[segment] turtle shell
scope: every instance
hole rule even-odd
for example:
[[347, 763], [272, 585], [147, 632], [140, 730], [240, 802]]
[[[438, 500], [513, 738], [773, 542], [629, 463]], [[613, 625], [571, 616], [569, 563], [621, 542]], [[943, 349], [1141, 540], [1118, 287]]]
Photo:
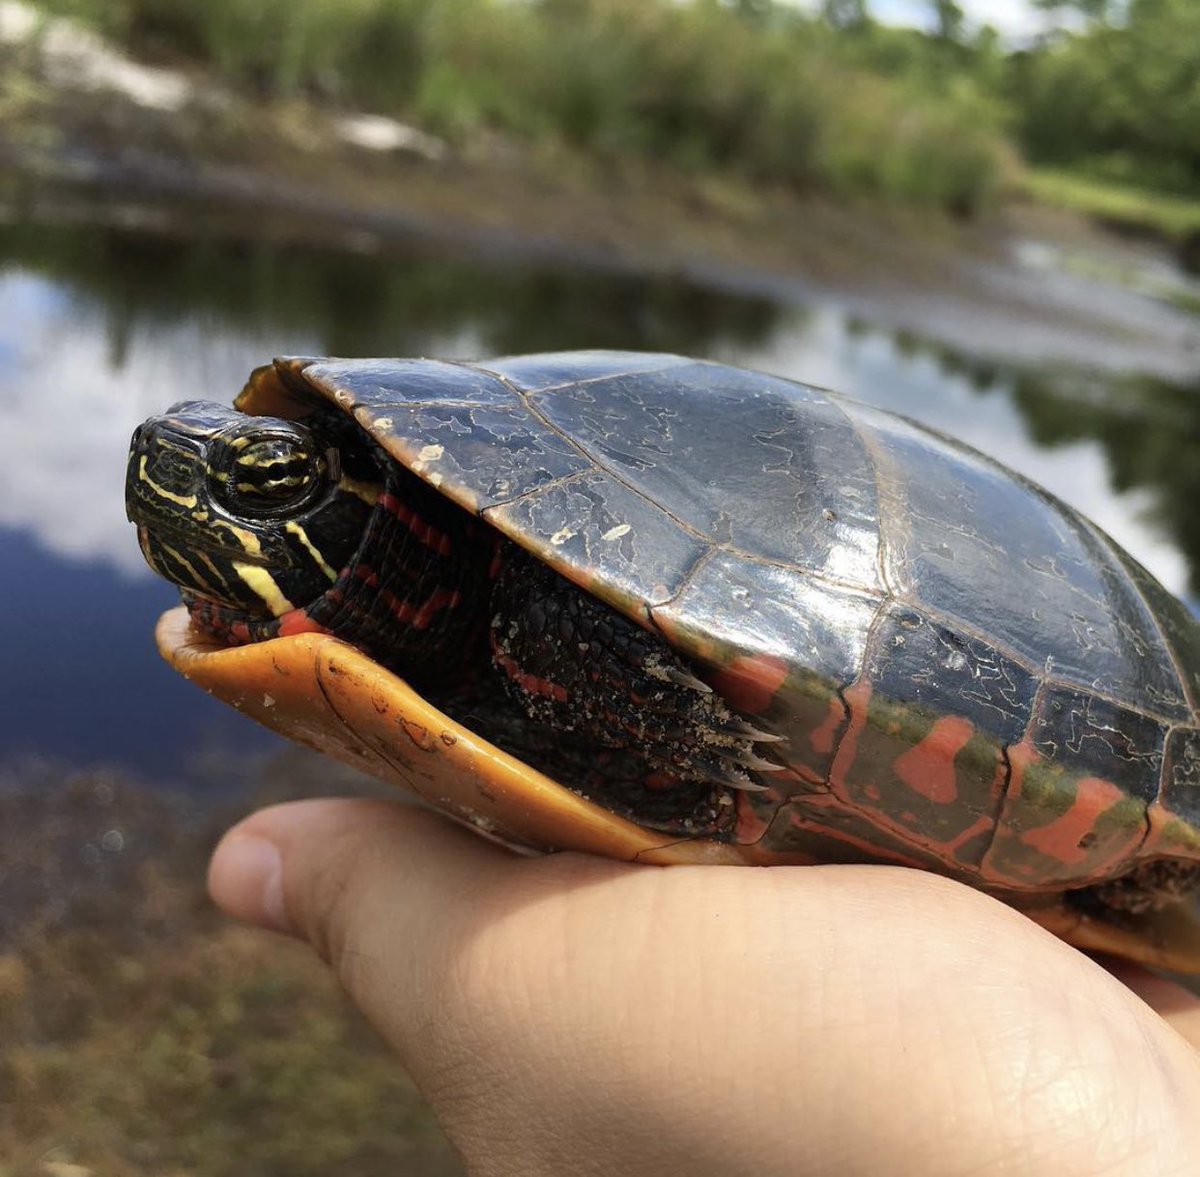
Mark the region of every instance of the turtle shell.
[[762, 374], [670, 355], [582, 352], [508, 358], [472, 364], [416, 360], [283, 359], [256, 372], [236, 403], [243, 412], [300, 418], [331, 401], [350, 414], [399, 462], [586, 590], [672, 643], [737, 710], [786, 738], [771, 751], [781, 771], [762, 775], [766, 791], [739, 793], [735, 840], [682, 842], [607, 813], [474, 737], [358, 652], [335, 639], [309, 633], [233, 650], [197, 638], [176, 613], [159, 626], [160, 647], [181, 671], [282, 732], [404, 785], [481, 831], [532, 850], [572, 848], [649, 861], [781, 863], [882, 861], [932, 869], [997, 894], [1076, 943], [1200, 971], [1200, 938], [1179, 904], [1112, 925], [1063, 902], [1063, 893], [1118, 878], [1148, 860], [1200, 861], [1200, 632], [1183, 607], [1111, 539], [1067, 505], [976, 451], [901, 418], [819, 389]]

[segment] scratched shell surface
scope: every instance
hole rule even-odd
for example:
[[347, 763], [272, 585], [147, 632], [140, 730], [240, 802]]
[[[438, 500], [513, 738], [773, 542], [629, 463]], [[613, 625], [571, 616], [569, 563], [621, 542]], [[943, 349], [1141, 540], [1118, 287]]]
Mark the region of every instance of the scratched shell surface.
[[[278, 363], [354, 414], [400, 461], [584, 587], [631, 615], [710, 668], [710, 679], [741, 711], [761, 717], [788, 739], [775, 752], [789, 771], [764, 777], [769, 791], [739, 797], [738, 836], [790, 860], [891, 861], [934, 867], [1000, 891], [1052, 890], [1115, 876], [1144, 855], [1200, 856], [1200, 635], [1181, 605], [1101, 531], [1063, 503], [974, 450], [893, 415], [800, 383], [674, 355], [583, 352], [507, 358], [470, 365], [413, 360], [291, 360]], [[243, 406], [258, 412], [252, 388]]]

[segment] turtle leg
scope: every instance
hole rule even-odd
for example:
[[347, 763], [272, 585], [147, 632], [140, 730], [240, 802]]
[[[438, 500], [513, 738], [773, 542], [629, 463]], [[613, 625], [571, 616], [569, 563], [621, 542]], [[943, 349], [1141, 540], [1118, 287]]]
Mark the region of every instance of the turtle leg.
[[1143, 863], [1125, 875], [1112, 880], [1067, 893], [1069, 898], [1081, 910], [1095, 913], [1122, 913], [1137, 915], [1176, 904], [1200, 890], [1200, 863], [1171, 859], [1155, 859]]
[[615, 753], [627, 774], [634, 765], [643, 786], [661, 790], [687, 783], [748, 789], [763, 788], [754, 774], [779, 768], [755, 752], [754, 741], [771, 739], [734, 713], [665, 642], [513, 545], [505, 545], [492, 598], [491, 644], [493, 661], [510, 695], [530, 718], [568, 743], [602, 754]]

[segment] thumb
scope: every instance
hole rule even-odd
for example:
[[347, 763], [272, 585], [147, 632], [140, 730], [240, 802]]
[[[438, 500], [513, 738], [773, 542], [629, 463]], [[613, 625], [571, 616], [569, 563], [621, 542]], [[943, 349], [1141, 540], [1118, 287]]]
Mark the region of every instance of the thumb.
[[354, 999], [390, 1038], [395, 1036], [384, 1015], [396, 1005], [398, 982], [413, 1000], [447, 931], [447, 914], [463, 907], [455, 899], [487, 891], [488, 877], [515, 864], [512, 856], [439, 818], [406, 805], [363, 799], [323, 799], [292, 802], [260, 810], [230, 830], [219, 843], [210, 863], [208, 885], [213, 900], [230, 915], [245, 922], [306, 940], [335, 971]]

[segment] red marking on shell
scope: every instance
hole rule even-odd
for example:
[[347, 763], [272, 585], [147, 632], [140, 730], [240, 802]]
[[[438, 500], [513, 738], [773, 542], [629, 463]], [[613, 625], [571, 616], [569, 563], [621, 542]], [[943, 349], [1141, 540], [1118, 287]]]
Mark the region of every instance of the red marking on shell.
[[278, 630], [279, 636], [291, 636], [304, 633], [328, 633], [329, 629], [311, 618], [304, 609], [295, 609], [284, 614], [279, 619]]
[[943, 716], [934, 722], [928, 734], [908, 751], [897, 758], [894, 764], [895, 775], [913, 791], [937, 804], [952, 804], [958, 799], [958, 788], [955, 760], [975, 732], [973, 724], [965, 718], [957, 716]]
[[1097, 821], [1105, 812], [1125, 799], [1127, 795], [1114, 783], [1097, 777], [1087, 777], [1077, 780], [1074, 799], [1068, 810], [1059, 817], [1046, 825], [1021, 833], [1020, 841], [1066, 865], [1077, 865], [1085, 863], [1091, 858], [1090, 847], [1081, 844], [1094, 829]]
[[230, 638], [234, 641], [241, 644], [250, 644], [253, 640], [248, 624], [241, 620], [230, 623], [228, 633]]
[[[1030, 877], [1037, 875], [1037, 868], [1034, 864], [1024, 861], [1006, 861], [1002, 869], [997, 869], [994, 861], [998, 853], [1014, 835], [1009, 819], [1003, 807], [998, 816], [996, 826], [996, 839], [980, 863], [980, 878], [988, 882], [1019, 883], [1017, 876]], [[1017, 804], [1021, 798], [1025, 773], [1030, 766], [1038, 763], [1042, 758], [1026, 734], [1021, 741], [1009, 747], [1008, 754], [1010, 777], [1005, 806]], [[1005, 855], [1005, 859], [1011, 859], [1012, 855]]]
[[443, 556], [448, 555], [452, 549], [449, 537], [436, 529], [415, 513], [407, 504], [388, 493], [384, 493], [379, 496], [378, 503], [389, 512], [397, 517], [414, 536], [422, 543]]
[[495, 634], [491, 633], [491, 643], [494, 662], [510, 679], [528, 693], [534, 695], [539, 695], [551, 698], [558, 702], [565, 702], [569, 696], [567, 690], [560, 685], [524, 671], [516, 661], [499, 647]]
[[[948, 858], [970, 863], [972, 860], [958, 860], [957, 852], [978, 836], [995, 830], [998, 816], [998, 810], [1008, 779], [1008, 767], [1003, 758], [998, 758], [989, 793], [990, 807], [989, 811], [982, 813], [974, 823], [955, 837], [944, 843], [944, 852]], [[983, 866], [979, 864], [982, 873]]]
[[1015, 796], [1020, 794], [1025, 772], [1028, 767], [1043, 759], [1026, 734], [1019, 743], [1010, 746], [1008, 750], [1008, 757], [1011, 767], [1010, 795]]
[[1151, 856], [1155, 854], [1174, 855], [1200, 860], [1198, 849], [1199, 840], [1194, 825], [1165, 807], [1160, 800], [1155, 800], [1148, 808], [1148, 833], [1142, 849], [1142, 856]]
[[944, 843], [944, 848], [948, 855], [952, 855], [963, 846], [967, 844], [976, 837], [994, 828], [996, 819], [990, 814], [983, 814], [974, 823], [951, 840]]
[[[928, 869], [928, 862], [905, 854], [900, 848], [886, 847], [821, 820], [819, 811], [824, 809], [861, 816], [857, 811], [830, 794], [817, 794], [793, 799], [779, 811], [774, 820], [784, 820], [797, 831], [813, 833], [843, 845], [857, 853], [848, 860], [852, 861], [860, 854], [879, 861], [923, 869]], [[820, 861], [836, 861], [823, 856]], [[781, 844], [786, 841], [784, 837], [778, 840]]]
[[840, 727], [846, 718], [846, 710], [840, 698], [835, 695], [830, 698], [828, 706], [828, 714], [821, 724], [810, 733], [809, 741], [814, 751], [822, 755], [830, 755], [834, 749], [836, 736]]
[[744, 713], [760, 714], [766, 711], [788, 676], [788, 665], [784, 660], [771, 655], [738, 656], [725, 667], [709, 676], [709, 681], [731, 707]]
[[850, 718], [839, 745], [830, 773], [830, 784], [834, 792], [844, 800], [848, 800], [845, 789], [845, 782], [857, 756], [859, 740], [867, 722], [870, 701], [872, 694], [872, 685], [869, 680], [861, 679], [844, 691], [844, 699], [850, 713]]
[[766, 808], [762, 803], [763, 794], [755, 794], [753, 799], [749, 793], [739, 792], [734, 799], [736, 816], [735, 829], [735, 839], [739, 843], [748, 845], [759, 842], [769, 831], [774, 813]]

